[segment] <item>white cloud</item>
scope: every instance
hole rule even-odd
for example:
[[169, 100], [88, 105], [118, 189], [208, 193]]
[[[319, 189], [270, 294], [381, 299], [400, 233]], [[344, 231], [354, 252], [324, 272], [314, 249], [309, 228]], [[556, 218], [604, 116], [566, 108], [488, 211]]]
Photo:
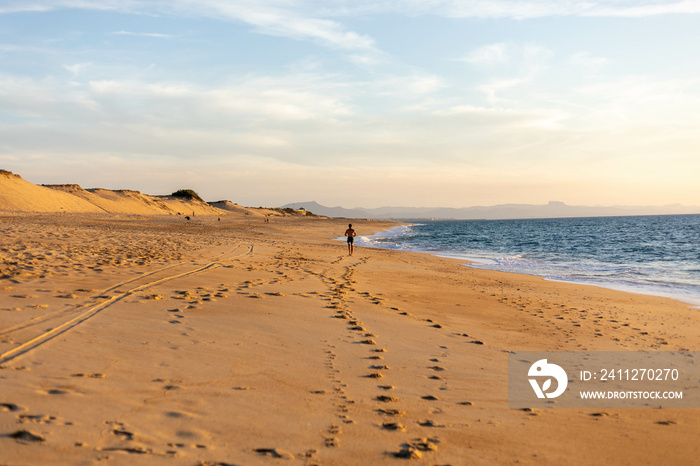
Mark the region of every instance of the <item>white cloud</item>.
[[563, 16], [638, 17], [673, 14], [700, 14], [700, 2], [696, 0], [669, 1], [665, 0], [607, 0], [603, 1], [557, 0], [405, 0], [398, 2], [391, 0], [355, 0], [351, 2], [322, 0], [176, 0], [167, 2], [160, 0], [5, 0], [0, 9], [0, 15], [19, 12], [44, 11], [69, 8], [114, 11], [135, 14], [151, 14], [205, 17], [230, 21], [241, 21], [251, 25], [260, 33], [318, 42], [326, 46], [344, 50], [355, 50], [376, 51], [375, 41], [370, 37], [347, 29], [342, 23], [342, 18], [378, 14], [394, 14], [411, 16], [430, 15], [454, 18], [512, 18], [521, 19]]
[[417, 97], [422, 97], [436, 92], [446, 87], [445, 83], [440, 77], [433, 75], [412, 74], [407, 76], [391, 76], [378, 79], [374, 81], [366, 82], [357, 84], [358, 88], [363, 88], [371, 91], [372, 94], [380, 96], [397, 96], [406, 100], [411, 100]]
[[68, 65], [63, 65], [65, 69], [72, 73], [73, 77], [75, 77], [79, 76], [82, 72], [83, 71], [88, 68], [93, 64], [89, 63], [74, 63], [76, 64]]
[[485, 84], [478, 86], [477, 89], [485, 95], [489, 102], [494, 103], [507, 102], [507, 99], [499, 95], [502, 92], [513, 88], [527, 82], [527, 78], [513, 78], [511, 79], [495, 79]]
[[338, 22], [326, 19], [322, 19], [306, 16], [295, 11], [279, 9], [261, 10], [256, 8], [240, 10], [236, 8], [231, 9], [225, 6], [219, 10], [231, 19], [240, 20], [255, 26], [257, 31], [264, 34], [286, 37], [301, 40], [310, 39], [334, 48], [348, 50], [374, 50], [374, 42], [372, 38], [347, 30]]
[[112, 11], [134, 14], [152, 14], [205, 17], [229, 21], [240, 21], [254, 26], [257, 32], [296, 39], [316, 41], [326, 46], [346, 50], [374, 50], [374, 42], [372, 38], [346, 29], [342, 24], [331, 19], [319, 17], [306, 1], [266, 0], [253, 1], [245, 0], [234, 1], [222, 0], [176, 0], [168, 2], [157, 0], [23, 0], [16, 1], [9, 0], [6, 5], [0, 7], [0, 14], [27, 11], [47, 11], [67, 8]]
[[569, 58], [569, 63], [579, 66], [594, 68], [600, 67], [607, 64], [611, 61], [604, 57], [598, 57], [594, 56], [589, 52], [580, 52], [573, 55]]
[[539, 44], [531, 43], [520, 44], [514, 43], [496, 43], [478, 47], [473, 50], [464, 58], [459, 60], [476, 66], [489, 68], [490, 67], [498, 68], [500, 70], [509, 70], [514, 74], [525, 77], [531, 77], [539, 73], [548, 67], [553, 56], [553, 52], [548, 48]]
[[629, 2], [622, 0], [618, 0], [609, 4], [600, 2], [584, 14], [584, 16], [617, 17], [646, 17], [659, 15], [678, 14], [696, 14], [700, 13], [700, 3], [696, 0], [674, 1], [667, 1], [657, 0], [634, 2]]
[[532, 108], [522, 109], [503, 107], [482, 107], [470, 105], [460, 105], [441, 110], [434, 111], [433, 115], [444, 118], [454, 118], [463, 121], [470, 121], [470, 125], [487, 126], [501, 130], [507, 127], [528, 127], [553, 128], [558, 127], [559, 123], [569, 118], [568, 114], [555, 109], [548, 109]]
[[503, 64], [507, 63], [509, 60], [509, 55], [506, 43], [494, 43], [496, 44], [485, 45], [477, 48], [471, 52], [464, 58], [459, 60], [472, 64], [489, 66]]
[[698, 84], [699, 80], [683, 80], [679, 79], [663, 80], [658, 80], [643, 76], [625, 76], [614, 80], [600, 81], [580, 86], [574, 90], [587, 98], [595, 99], [602, 102], [612, 102], [643, 107], [655, 104], [673, 104], [679, 91]]
[[[669, 1], [665, 0], [590, 0], [586, 1], [576, 0], [492, 0], [488, 1], [476, 0], [406, 0], [400, 8], [405, 12], [415, 14], [436, 14], [454, 18], [505, 18], [524, 19], [563, 16], [635, 17], [639, 17], [672, 14], [700, 14], [700, 3], [696, 0]], [[386, 0], [382, 3], [386, 9], [396, 9], [390, 2]]]
[[312, 76], [307, 84], [296, 80], [292, 76], [289, 80], [260, 77], [251, 77], [245, 81], [225, 87], [211, 88], [202, 88], [191, 84], [147, 83], [135, 81], [90, 81], [89, 86], [92, 95], [97, 102], [119, 113], [125, 112], [136, 121], [142, 120], [141, 109], [148, 109], [148, 116], [165, 124], [169, 121], [183, 121], [193, 127], [224, 126], [237, 118], [244, 123], [263, 119], [273, 126], [274, 122], [314, 120], [331, 121], [351, 113], [350, 107], [329, 88], [314, 88]]
[[123, 30], [110, 33], [113, 35], [131, 36], [146, 37], [158, 38], [169, 39], [174, 38], [175, 36], [168, 34], [156, 33], [136, 32], [126, 31]]

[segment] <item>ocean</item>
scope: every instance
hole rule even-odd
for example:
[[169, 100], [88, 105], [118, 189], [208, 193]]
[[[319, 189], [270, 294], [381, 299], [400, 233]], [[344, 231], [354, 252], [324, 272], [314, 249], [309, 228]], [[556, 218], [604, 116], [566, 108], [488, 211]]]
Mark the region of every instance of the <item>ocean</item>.
[[468, 261], [465, 265], [470, 267], [540, 276], [550, 280], [593, 285], [619, 290], [673, 298], [696, 306], [700, 305], [700, 215], [654, 216], [503, 220], [433, 221], [401, 226], [370, 236], [357, 236], [356, 245], [421, 252]]

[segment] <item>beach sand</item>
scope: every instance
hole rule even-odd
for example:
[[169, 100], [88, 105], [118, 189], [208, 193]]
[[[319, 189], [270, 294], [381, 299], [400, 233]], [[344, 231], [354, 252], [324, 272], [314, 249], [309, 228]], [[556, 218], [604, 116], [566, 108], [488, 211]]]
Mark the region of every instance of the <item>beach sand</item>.
[[[350, 258], [345, 243], [333, 239], [345, 232], [348, 220], [294, 217], [274, 218], [269, 224], [252, 215], [196, 216], [189, 222], [178, 216], [144, 216], [109, 214], [0, 214], [0, 402], [0, 464], [256, 465], [261, 464], [340, 465], [408, 464], [442, 465], [489, 464], [698, 464], [700, 419], [693, 409], [520, 410], [507, 408], [507, 362], [509, 350], [698, 350], [699, 312], [672, 300], [469, 268], [459, 261], [420, 254], [358, 247]], [[352, 223], [360, 236], [390, 228], [390, 224], [357, 220]]]

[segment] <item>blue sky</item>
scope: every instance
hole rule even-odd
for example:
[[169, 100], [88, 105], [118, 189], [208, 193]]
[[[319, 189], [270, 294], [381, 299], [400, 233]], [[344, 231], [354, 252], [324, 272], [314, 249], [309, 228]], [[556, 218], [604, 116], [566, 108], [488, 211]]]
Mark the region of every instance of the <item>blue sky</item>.
[[385, 205], [461, 206], [562, 201], [571, 204], [700, 205], [700, 26], [700, 0], [519, 1], [381, 0], [332, 1], [298, 0], [225, 1], [221, 0], [0, 0], [0, 166], [36, 183], [77, 183], [86, 188], [136, 189], [153, 195], [190, 187], [209, 200], [228, 199], [246, 205], [274, 206], [312, 199], [327, 205], [374, 207]]

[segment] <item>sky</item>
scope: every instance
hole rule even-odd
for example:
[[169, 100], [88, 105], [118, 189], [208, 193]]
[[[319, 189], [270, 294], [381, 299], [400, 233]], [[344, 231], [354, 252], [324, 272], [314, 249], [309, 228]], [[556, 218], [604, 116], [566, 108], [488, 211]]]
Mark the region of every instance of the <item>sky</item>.
[[134, 189], [149, 194], [168, 194], [178, 189], [192, 188], [208, 201], [228, 200], [249, 206], [275, 206], [311, 200], [330, 206], [369, 208], [383, 206], [448, 207], [560, 201], [574, 205], [700, 205], [700, 0], [88, 0], [0, 0], [0, 166], [36, 184], [79, 183], [83, 188]]

